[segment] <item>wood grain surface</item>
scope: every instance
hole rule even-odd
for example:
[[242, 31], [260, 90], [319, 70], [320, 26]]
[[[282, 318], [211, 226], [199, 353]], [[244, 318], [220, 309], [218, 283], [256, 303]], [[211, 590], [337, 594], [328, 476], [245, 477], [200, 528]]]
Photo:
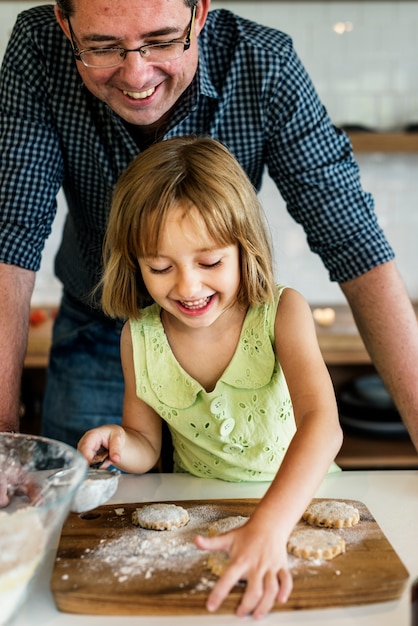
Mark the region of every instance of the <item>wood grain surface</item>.
[[[193, 538], [196, 533], [205, 534], [211, 521], [234, 515], [250, 516], [258, 501], [248, 499], [244, 500], [213, 500], [172, 502], [189, 510], [190, 522], [185, 528], [169, 531], [140, 530], [131, 523], [132, 511], [145, 504], [104, 505], [86, 514], [70, 514], [63, 528], [50, 586], [58, 608], [64, 612], [106, 615], [150, 615], [201, 614], [206, 612], [205, 601], [217, 578], [207, 569], [207, 554], [194, 547]], [[294, 580], [294, 589], [286, 605], [275, 605], [274, 610], [310, 609], [384, 602], [400, 598], [408, 579], [407, 571], [366, 506], [359, 501], [343, 500], [357, 507], [360, 513], [360, 521], [356, 527], [329, 531], [341, 533], [346, 542], [346, 552], [330, 561], [310, 561], [289, 556], [289, 564]], [[234, 612], [239, 602], [245, 583], [240, 583], [231, 592], [219, 612], [228, 613]], [[303, 521], [297, 525], [307, 527]]]

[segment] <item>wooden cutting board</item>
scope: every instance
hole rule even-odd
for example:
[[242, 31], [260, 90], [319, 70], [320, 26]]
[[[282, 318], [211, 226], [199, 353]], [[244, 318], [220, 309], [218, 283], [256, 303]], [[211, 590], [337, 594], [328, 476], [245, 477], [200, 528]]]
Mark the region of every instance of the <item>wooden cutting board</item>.
[[[211, 500], [174, 502], [188, 510], [191, 522], [183, 528], [172, 531], [158, 531], [139, 529], [131, 524], [131, 513], [142, 504], [104, 505], [86, 514], [70, 514], [63, 528], [50, 586], [59, 610], [74, 613], [117, 615], [147, 615], [200, 614], [206, 612], [205, 601], [216, 579], [207, 568], [207, 554], [196, 549], [192, 540], [196, 533], [206, 533], [209, 523], [219, 518], [237, 515], [250, 516], [259, 500]], [[363, 604], [395, 600], [401, 595], [409, 576], [407, 571], [366, 506], [362, 502], [343, 500], [357, 507], [360, 513], [360, 522], [355, 527], [329, 531], [341, 533], [346, 541], [346, 552], [330, 561], [309, 561], [291, 556], [289, 562], [294, 580], [294, 589], [286, 605], [275, 605], [274, 610], [309, 609]], [[240, 582], [232, 591], [219, 612], [235, 612], [245, 584]]]

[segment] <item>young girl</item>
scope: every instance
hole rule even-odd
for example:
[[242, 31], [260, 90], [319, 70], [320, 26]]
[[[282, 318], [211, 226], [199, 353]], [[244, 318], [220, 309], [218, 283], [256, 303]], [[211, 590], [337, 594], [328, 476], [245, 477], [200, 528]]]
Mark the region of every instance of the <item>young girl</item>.
[[[184, 137], [157, 143], [137, 157], [120, 177], [115, 189], [106, 239], [102, 302], [105, 313], [129, 320], [122, 330], [121, 351], [125, 390], [122, 425], [107, 425], [86, 432], [78, 447], [90, 463], [102, 445], [108, 450], [108, 462], [127, 472], [144, 473], [154, 467], [160, 456], [163, 419], [167, 422], [173, 438], [175, 471], [232, 481], [268, 481], [272, 482], [249, 521], [242, 527], [215, 538], [196, 537], [200, 549], [228, 551], [232, 562], [214, 587], [207, 601], [207, 610], [216, 611], [237, 581], [245, 579], [248, 584], [236, 614], [259, 618], [270, 610], [275, 601], [286, 602], [293, 585], [287, 565], [287, 540], [328, 470], [337, 468], [332, 462], [342, 443], [334, 393], [317, 341], [309, 306], [297, 291], [274, 284], [271, 247], [261, 208], [251, 184], [235, 158], [213, 139]], [[143, 309], [143, 301], [152, 299], [156, 303]]]

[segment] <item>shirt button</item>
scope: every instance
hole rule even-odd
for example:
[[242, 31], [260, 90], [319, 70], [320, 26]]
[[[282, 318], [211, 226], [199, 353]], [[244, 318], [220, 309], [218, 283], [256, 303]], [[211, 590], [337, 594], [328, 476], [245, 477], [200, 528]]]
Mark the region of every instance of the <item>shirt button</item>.
[[242, 452], [243, 448], [244, 447], [239, 444], [227, 444], [223, 447], [223, 451], [226, 453], [233, 454], [237, 454], [241, 452]]
[[221, 396], [216, 398], [211, 402], [210, 407], [211, 412], [216, 415], [220, 413], [226, 406], [226, 401], [224, 397]]
[[227, 418], [221, 423], [220, 430], [220, 434], [222, 437], [226, 436], [231, 433], [235, 426], [235, 420], [232, 418]]

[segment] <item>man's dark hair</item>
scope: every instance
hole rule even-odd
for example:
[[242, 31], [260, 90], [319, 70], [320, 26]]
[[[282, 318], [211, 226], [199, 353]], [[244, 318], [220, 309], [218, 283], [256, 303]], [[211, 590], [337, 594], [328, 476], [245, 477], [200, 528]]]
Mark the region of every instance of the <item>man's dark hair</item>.
[[[74, 12], [73, 0], [56, 0], [56, 3], [60, 10], [63, 18], [67, 18], [72, 16]], [[199, 0], [184, 0], [185, 5], [191, 8], [197, 5]]]

